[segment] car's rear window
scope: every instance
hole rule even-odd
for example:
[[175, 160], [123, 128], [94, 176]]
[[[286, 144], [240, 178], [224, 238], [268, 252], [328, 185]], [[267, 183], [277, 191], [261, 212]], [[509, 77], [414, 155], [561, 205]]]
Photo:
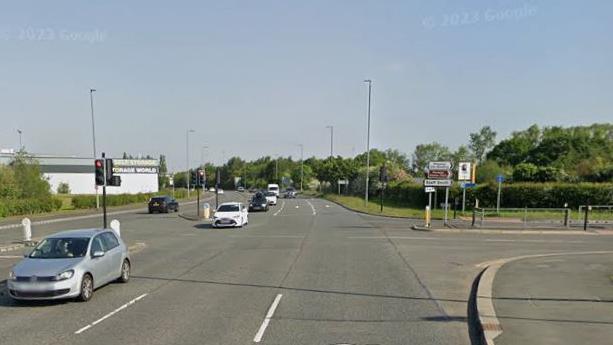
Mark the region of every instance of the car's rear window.
[[155, 197], [150, 200], [153, 202], [162, 202], [166, 200], [166, 198], [164, 197]]

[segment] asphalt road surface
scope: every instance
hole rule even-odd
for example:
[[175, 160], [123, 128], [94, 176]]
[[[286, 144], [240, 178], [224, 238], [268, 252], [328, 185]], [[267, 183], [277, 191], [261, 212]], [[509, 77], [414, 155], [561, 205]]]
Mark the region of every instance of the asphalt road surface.
[[[122, 236], [131, 248], [133, 263], [132, 280], [127, 284], [112, 284], [96, 290], [93, 299], [85, 304], [73, 301], [34, 303], [16, 303], [7, 297], [3, 285], [0, 289], [0, 343], [13, 345], [26, 344], [256, 344], [471, 344], [467, 316], [467, 303], [472, 282], [481, 269], [476, 266], [479, 262], [509, 256], [572, 250], [606, 250], [612, 248], [613, 236], [579, 236], [443, 234], [411, 231], [409, 221], [360, 215], [329, 202], [317, 199], [280, 199], [279, 204], [266, 213], [249, 213], [249, 225], [241, 229], [212, 229], [209, 225], [181, 218], [176, 214], [146, 214], [141, 211], [116, 216], [122, 223]], [[40, 231], [49, 232], [58, 230], [99, 226], [99, 218], [41, 225]], [[12, 251], [0, 255], [0, 272], [6, 276], [23, 251]], [[243, 200], [244, 194], [227, 192], [221, 200]]]

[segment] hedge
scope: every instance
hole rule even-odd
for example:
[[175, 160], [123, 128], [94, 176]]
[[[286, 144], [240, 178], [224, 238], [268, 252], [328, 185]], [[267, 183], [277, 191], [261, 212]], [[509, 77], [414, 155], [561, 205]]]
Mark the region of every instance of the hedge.
[[21, 199], [0, 199], [0, 217], [5, 217], [9, 216], [33, 214], [49, 212], [55, 211], [60, 209], [62, 205], [62, 201], [59, 199], [51, 197], [41, 197], [43, 198]]
[[[158, 195], [172, 195], [172, 191], [164, 190], [157, 193], [149, 193], [127, 194], [107, 195], [107, 206], [120, 206], [135, 203], [143, 203], [148, 201], [152, 197]], [[76, 195], [72, 197], [72, 204], [75, 209], [79, 209], [96, 208], [96, 195]], [[186, 197], [188, 193], [183, 189], [175, 189], [175, 197], [178, 199]]]
[[[590, 204], [595, 205], [613, 205], [613, 183], [511, 183], [502, 185], [501, 194], [501, 205], [505, 208], [562, 208], [566, 202], [568, 207], [576, 208], [580, 205]], [[385, 199], [409, 207], [420, 208], [425, 206], [428, 198], [423, 186], [413, 183], [404, 182], [397, 184], [390, 183], [385, 192]], [[466, 204], [469, 209], [474, 205], [474, 199], [479, 198], [479, 207], [496, 207], [497, 185], [493, 184], [484, 184], [466, 191]], [[462, 190], [455, 184], [450, 190], [450, 200], [457, 198], [461, 201]], [[444, 190], [440, 188], [437, 202], [444, 202]]]

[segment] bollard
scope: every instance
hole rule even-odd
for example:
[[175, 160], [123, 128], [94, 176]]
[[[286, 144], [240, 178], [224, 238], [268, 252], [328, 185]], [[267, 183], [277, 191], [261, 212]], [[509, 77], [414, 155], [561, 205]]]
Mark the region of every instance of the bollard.
[[29, 218], [25, 218], [22, 220], [23, 230], [23, 241], [26, 242], [30, 242], [32, 241], [31, 222]]
[[114, 230], [118, 237], [121, 237], [120, 230], [120, 223], [117, 219], [113, 219], [110, 223], [110, 227], [113, 231]]
[[426, 206], [425, 211], [425, 226], [429, 228], [430, 228], [431, 224], [431, 211], [429, 206]]

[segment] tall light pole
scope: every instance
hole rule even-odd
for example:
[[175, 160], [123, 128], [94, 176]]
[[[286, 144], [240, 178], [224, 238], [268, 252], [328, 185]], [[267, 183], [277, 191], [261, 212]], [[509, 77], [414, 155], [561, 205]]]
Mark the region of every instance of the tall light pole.
[[190, 196], [190, 166], [189, 145], [189, 133], [193, 133], [196, 131], [192, 129], [187, 129], [186, 132], [186, 162], [187, 168], [186, 175], [187, 195], [188, 199]]
[[205, 150], [209, 150], [207, 149], [210, 147], [205, 145], [201, 147], [201, 164], [204, 168], [205, 163], [204, 160]]
[[278, 163], [279, 155], [274, 155], [275, 157], [275, 183], [279, 183], [278, 178]]
[[330, 125], [325, 127], [330, 129], [330, 157], [332, 160], [333, 156], [333, 134], [334, 126]]
[[363, 81], [368, 83], [368, 109], [367, 132], [367, 143], [366, 172], [365, 195], [365, 203], [366, 207], [368, 206], [369, 188], [369, 174], [370, 152], [370, 129], [371, 107], [371, 100], [372, 80], [368, 79]]
[[19, 151], [22, 151], [23, 150], [22, 139], [22, 130], [18, 129], [17, 130], [19, 137]]
[[301, 154], [301, 173], [300, 188], [301, 193], [303, 190], [303, 179], [304, 175], [303, 162], [304, 162], [303, 155], [303, 144], [298, 144], [299, 148], [300, 146]]
[[[93, 97], [93, 93], [96, 92], [96, 89], [91, 89], [91, 87], [89, 91], [90, 95], [90, 105], [91, 113], [92, 131], [93, 153], [94, 159], [98, 158], [97, 157], [96, 145], [95, 128], [94, 107]], [[96, 201], [96, 207], [98, 210], [100, 204], [99, 200], [98, 187], [99, 186], [95, 185]]]

